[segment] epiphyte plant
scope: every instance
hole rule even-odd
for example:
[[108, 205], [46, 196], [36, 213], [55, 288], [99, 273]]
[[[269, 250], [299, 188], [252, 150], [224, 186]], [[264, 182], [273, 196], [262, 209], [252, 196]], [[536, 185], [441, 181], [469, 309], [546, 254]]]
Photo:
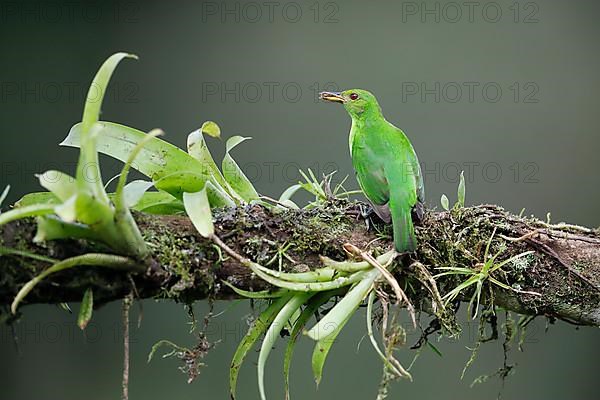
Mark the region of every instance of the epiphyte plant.
[[[49, 191], [29, 194], [18, 201], [13, 210], [0, 214], [0, 225], [22, 218], [37, 217], [37, 242], [65, 239], [77, 239], [95, 242], [107, 251], [81, 255], [61, 260], [43, 258], [50, 266], [22, 287], [15, 297], [11, 309], [14, 314], [34, 287], [50, 275], [68, 269], [89, 266], [111, 268], [134, 274], [145, 272], [144, 260], [151, 253], [132, 215], [132, 210], [164, 215], [186, 213], [200, 234], [212, 240], [223, 250], [249, 268], [254, 274], [278, 289], [265, 292], [247, 292], [223, 282], [241, 296], [264, 299], [271, 303], [251, 327], [235, 353], [230, 370], [230, 392], [234, 398], [238, 373], [242, 363], [255, 343], [264, 334], [257, 367], [260, 397], [265, 400], [264, 368], [274, 340], [285, 325], [291, 327], [291, 338], [286, 349], [284, 364], [286, 395], [289, 399], [289, 370], [295, 343], [302, 333], [316, 342], [312, 365], [316, 383], [320, 382], [328, 353], [336, 337], [361, 304], [366, 301], [368, 306], [368, 336], [388, 370], [396, 376], [410, 378], [408, 371], [387, 351], [380, 350], [372, 330], [374, 291], [383, 280], [392, 286], [398, 302], [405, 302], [414, 321], [414, 308], [390, 272], [398, 253], [393, 249], [374, 257], [350, 244], [345, 247], [351, 259], [339, 262], [322, 256], [322, 265], [307, 272], [293, 272], [275, 271], [250, 260], [232, 250], [215, 233], [210, 208], [242, 206], [253, 202], [272, 208], [299, 208], [290, 198], [301, 188], [315, 194], [315, 200], [306, 207], [314, 207], [334, 197], [345, 197], [356, 192], [344, 190], [342, 181], [332, 192], [329, 186], [331, 175], [319, 182], [312, 172], [303, 175], [306, 180], [290, 187], [274, 202], [260, 196], [231, 155], [233, 149], [248, 138], [235, 135], [227, 140], [225, 156], [219, 169], [205, 142], [205, 135], [219, 138], [222, 132], [216, 123], [209, 121], [188, 135], [186, 152], [158, 138], [163, 133], [157, 129], [146, 133], [128, 126], [99, 119], [102, 101], [112, 74], [121, 60], [138, 58], [128, 53], [115, 53], [103, 63], [92, 82], [85, 104], [82, 121], [73, 126], [61, 145], [80, 148], [75, 178], [54, 169], [38, 175], [40, 185]], [[98, 151], [124, 162], [114, 193], [107, 193], [100, 171]], [[84, 294], [77, 323], [84, 330], [92, 317], [94, 292], [90, 287]], [[318, 323], [307, 329], [309, 319], [334, 297], [340, 300]], [[127, 182], [130, 168], [134, 168], [150, 179]], [[13, 255], [40, 259], [44, 256], [13, 251]], [[0, 198], [6, 197], [8, 187]], [[12, 250], [2, 248], [3, 254]]]

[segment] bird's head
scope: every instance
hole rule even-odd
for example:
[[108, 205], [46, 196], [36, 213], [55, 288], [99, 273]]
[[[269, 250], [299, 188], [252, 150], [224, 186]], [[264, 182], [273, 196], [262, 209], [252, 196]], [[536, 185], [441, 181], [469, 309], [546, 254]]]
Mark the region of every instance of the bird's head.
[[319, 96], [320, 99], [334, 102], [342, 103], [350, 115], [354, 118], [363, 118], [369, 115], [379, 115], [381, 111], [380, 107], [374, 95], [367, 90], [359, 89], [352, 89], [339, 92], [321, 92]]

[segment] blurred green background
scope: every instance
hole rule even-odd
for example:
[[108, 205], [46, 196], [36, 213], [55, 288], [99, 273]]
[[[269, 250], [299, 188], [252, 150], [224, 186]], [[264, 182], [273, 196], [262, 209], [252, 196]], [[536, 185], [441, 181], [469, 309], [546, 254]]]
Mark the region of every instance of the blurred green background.
[[[560, 1], [434, 2], [430, 1], [188, 2], [168, 1], [87, 2], [71, 1], [3, 1], [0, 5], [0, 135], [0, 184], [12, 186], [10, 202], [28, 192], [40, 190], [33, 174], [53, 167], [72, 172], [77, 152], [56, 146], [79, 119], [87, 87], [100, 63], [115, 50], [139, 54], [140, 62], [127, 61], [117, 70], [103, 109], [103, 118], [144, 129], [163, 128], [169, 141], [184, 147], [187, 134], [208, 119], [219, 122], [225, 137], [238, 134], [255, 138], [234, 151], [235, 157], [263, 194], [274, 196], [298, 180], [297, 169], [310, 167], [319, 173], [337, 170], [339, 178], [352, 173], [347, 141], [350, 120], [340, 106], [316, 102], [317, 91], [360, 86], [376, 93], [387, 118], [408, 133], [423, 165], [429, 206], [438, 206], [441, 192], [454, 201], [459, 170], [466, 171], [468, 204], [496, 203], [518, 213], [524, 207], [529, 214], [591, 226], [600, 226], [597, 128], [600, 57], [598, 46], [600, 4], [593, 1]], [[122, 356], [118, 304], [110, 304], [97, 312], [85, 338], [75, 326], [75, 318], [52, 306], [27, 306], [16, 329], [20, 353], [15, 350], [11, 328], [1, 327], [0, 397], [4, 399], [106, 399], [119, 397]], [[194, 343], [183, 305], [145, 301], [142, 327], [132, 331], [131, 399], [226, 399], [229, 360], [246, 328], [245, 318], [252, 312], [248, 302], [217, 303], [208, 338], [221, 341], [205, 360], [208, 366], [194, 383], [187, 385], [174, 360], [145, 361], [152, 344], [163, 337], [188, 346]], [[515, 375], [507, 380], [502, 393], [505, 399], [595, 399], [599, 330], [557, 323], [546, 330], [546, 320], [534, 320], [523, 345], [525, 352], [512, 351], [510, 361], [518, 364]], [[502, 384], [496, 379], [469, 389], [475, 376], [493, 372], [502, 365], [501, 342], [486, 343], [464, 381], [458, 379], [476, 338], [476, 325], [467, 321], [461, 340], [437, 343], [444, 357], [425, 349], [413, 368], [414, 381], [393, 384], [390, 398], [495, 399]], [[358, 313], [332, 350], [321, 386], [316, 390], [310, 371], [311, 342], [303, 339], [292, 366], [292, 396], [297, 399], [374, 399], [381, 370], [380, 363], [366, 343], [356, 350], [364, 331], [364, 313]], [[281, 340], [267, 367], [270, 398], [282, 398]], [[242, 370], [238, 392], [241, 400], [259, 398], [252, 361]], [[115, 175], [119, 163], [103, 157], [105, 178]], [[201, 301], [194, 308], [200, 321], [209, 308]], [[210, 141], [217, 156], [223, 153], [223, 143]], [[407, 350], [400, 357], [408, 364], [415, 353]]]

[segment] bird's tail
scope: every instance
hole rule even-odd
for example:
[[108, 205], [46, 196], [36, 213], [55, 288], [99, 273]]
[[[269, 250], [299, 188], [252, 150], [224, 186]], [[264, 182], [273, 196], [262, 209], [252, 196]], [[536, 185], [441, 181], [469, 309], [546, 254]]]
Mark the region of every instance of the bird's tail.
[[393, 231], [395, 247], [398, 252], [411, 252], [416, 249], [417, 245], [411, 213], [411, 209], [412, 208], [400, 205], [395, 205], [391, 201], [391, 210], [393, 227]]

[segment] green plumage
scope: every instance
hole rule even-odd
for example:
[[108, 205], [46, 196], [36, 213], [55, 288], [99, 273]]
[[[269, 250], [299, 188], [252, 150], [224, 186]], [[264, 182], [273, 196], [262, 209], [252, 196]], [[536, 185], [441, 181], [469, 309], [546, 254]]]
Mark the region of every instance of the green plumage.
[[360, 187], [373, 206], [375, 211], [384, 221], [393, 223], [394, 239], [396, 250], [400, 252], [414, 251], [417, 246], [412, 218], [413, 210], [419, 215], [424, 198], [424, 189], [421, 171], [417, 156], [410, 142], [402, 130], [389, 123], [383, 116], [376, 98], [368, 91], [356, 89], [335, 93], [325, 92], [320, 95], [322, 99], [342, 103], [352, 118], [349, 142], [352, 161]]

